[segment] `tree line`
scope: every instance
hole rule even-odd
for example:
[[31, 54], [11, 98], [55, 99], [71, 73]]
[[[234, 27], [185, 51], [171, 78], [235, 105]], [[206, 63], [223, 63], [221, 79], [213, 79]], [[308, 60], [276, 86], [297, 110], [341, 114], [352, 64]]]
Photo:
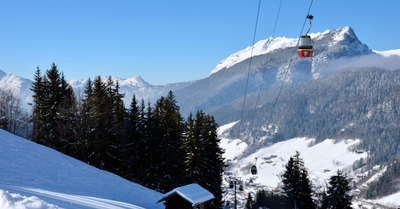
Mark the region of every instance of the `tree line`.
[[217, 136], [217, 125], [213, 116], [208, 115], [201, 111], [191, 115], [185, 120], [179, 112], [179, 107], [172, 92], [156, 101], [153, 105], [142, 100], [139, 102], [134, 95], [129, 106], [126, 110], [123, 100], [124, 95], [119, 92], [119, 83], [114, 83], [110, 77], [105, 81], [98, 75], [93, 81], [89, 79], [85, 87], [83, 98], [79, 101], [75, 96], [71, 86], [67, 83], [64, 76], [53, 62], [50, 68], [42, 75], [40, 68], [36, 70], [32, 87], [34, 101], [32, 117], [32, 137], [34, 141], [57, 150], [101, 169], [109, 171], [147, 187], [164, 193], [176, 187], [195, 182], [211, 192], [216, 197], [214, 204], [216, 208], [221, 207], [222, 192], [223, 152], [219, 145], [219, 140]]
[[274, 192], [269, 193], [264, 190], [257, 191], [255, 199], [249, 194], [247, 200], [245, 208], [250, 209], [268, 208], [273, 209], [315, 209], [319, 208], [324, 209], [352, 209], [351, 202], [353, 196], [349, 195], [350, 187], [345, 176], [342, 171], [338, 170], [337, 173], [330, 178], [328, 188], [319, 195], [314, 191], [312, 189], [311, 182], [308, 175], [308, 172], [301, 157], [299, 152], [296, 152], [296, 154], [290, 158], [285, 166], [284, 172], [282, 175], [282, 192], [272, 193]]

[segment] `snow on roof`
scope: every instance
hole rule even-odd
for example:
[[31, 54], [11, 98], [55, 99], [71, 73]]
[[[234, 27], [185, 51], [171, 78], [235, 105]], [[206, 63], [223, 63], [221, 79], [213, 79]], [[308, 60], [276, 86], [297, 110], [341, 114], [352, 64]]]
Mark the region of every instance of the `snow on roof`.
[[214, 197], [213, 194], [196, 183], [192, 183], [194, 184], [191, 184], [176, 188], [165, 194], [162, 199], [157, 202], [165, 201], [168, 197], [174, 194], [177, 194], [192, 204], [192, 206], [195, 206], [215, 198]]

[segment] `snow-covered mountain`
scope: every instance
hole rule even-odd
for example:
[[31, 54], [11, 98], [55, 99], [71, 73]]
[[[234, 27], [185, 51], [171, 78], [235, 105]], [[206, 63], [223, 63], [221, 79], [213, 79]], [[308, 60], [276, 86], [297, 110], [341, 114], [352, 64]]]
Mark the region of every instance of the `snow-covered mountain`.
[[[310, 58], [300, 58], [297, 53], [296, 47], [297, 39], [278, 37], [260, 41], [254, 45], [252, 62], [250, 71], [249, 72], [250, 63], [251, 46], [230, 56], [219, 63], [207, 78], [196, 81], [187, 87], [175, 92], [184, 115], [191, 111], [202, 110], [209, 112], [216, 113], [216, 117], [217, 121], [223, 124], [235, 121], [234, 115], [230, 118], [220, 118], [214, 109], [220, 106], [244, 97], [248, 73], [249, 75], [249, 81], [247, 89], [247, 94], [256, 93], [260, 91], [265, 91], [280, 85], [283, 79], [288, 83], [306, 82], [328, 75], [334, 71], [347, 67], [369, 65], [374, 64], [379, 66], [388, 64], [386, 61], [386, 57], [371, 50], [357, 38], [352, 28], [347, 27], [326, 31], [322, 33], [310, 34], [314, 42], [314, 57]], [[400, 64], [400, 57], [394, 57], [393, 63]], [[367, 62], [363, 60], [371, 60], [371, 57], [375, 57], [375, 63]]]
[[[170, 90], [174, 92], [186, 87], [192, 83], [190, 82], [176, 83], [172, 84], [162, 85], [152, 85], [145, 81], [139, 76], [134, 77], [126, 79], [117, 78], [112, 76], [111, 78], [115, 84], [118, 82], [120, 86], [120, 93], [125, 94], [123, 100], [127, 108], [130, 104], [134, 94], [138, 100], [144, 99], [145, 103], [149, 102], [153, 103], [162, 96], [165, 96]], [[86, 79], [75, 79], [67, 81], [73, 88], [76, 95], [82, 95], [88, 80]], [[108, 76], [100, 76], [103, 81], [108, 81]]]
[[[174, 92], [186, 87], [193, 82], [186, 82], [163, 85], [152, 85], [143, 80], [140, 76], [135, 76], [131, 78], [126, 79], [122, 79], [117, 77], [112, 76], [111, 78], [115, 84], [118, 82], [120, 86], [120, 92], [126, 96], [123, 99], [126, 106], [129, 107], [133, 96], [134, 94], [138, 100], [144, 99], [145, 103], [149, 102], [153, 103], [162, 96], [165, 96], [170, 90]], [[21, 106], [29, 112], [31, 108], [30, 104], [34, 101], [32, 97], [33, 93], [30, 89], [32, 86], [32, 80], [22, 78], [15, 75], [11, 73], [6, 73], [0, 70], [0, 89], [7, 90], [11, 90], [15, 96], [19, 97], [21, 101]], [[75, 94], [78, 98], [82, 98], [83, 93], [88, 80], [86, 79], [72, 79], [67, 82], [73, 87]], [[108, 80], [108, 76], [101, 76], [101, 79], [106, 82]]]
[[162, 203], [156, 204], [156, 202], [162, 198], [162, 194], [129, 181], [108, 172], [103, 171], [51, 149], [16, 136], [0, 129], [0, 208], [12, 209], [19, 208], [26, 208], [49, 209], [58, 208], [81, 209], [120, 209], [165, 208]]

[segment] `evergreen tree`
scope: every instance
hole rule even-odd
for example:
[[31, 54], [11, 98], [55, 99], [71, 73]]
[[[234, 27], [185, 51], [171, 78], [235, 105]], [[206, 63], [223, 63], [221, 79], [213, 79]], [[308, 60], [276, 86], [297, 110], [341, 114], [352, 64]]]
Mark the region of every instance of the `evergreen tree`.
[[253, 207], [254, 202], [252, 197], [250, 193], [248, 193], [247, 201], [246, 202], [245, 209], [252, 209]]
[[283, 188], [285, 192], [287, 204], [293, 207], [295, 206], [299, 209], [311, 209], [316, 207], [312, 200], [312, 191], [310, 182], [308, 176], [308, 172], [304, 166], [304, 162], [300, 157], [300, 153], [296, 151], [296, 154], [290, 158], [288, 162], [285, 167], [285, 170], [282, 176]]
[[219, 146], [219, 140], [217, 136], [217, 126], [213, 117], [204, 114], [204, 113], [200, 111], [196, 113], [195, 118], [190, 114], [185, 125], [185, 144], [184, 142], [186, 153], [186, 169], [188, 181], [197, 183], [215, 195], [214, 205], [217, 209], [222, 206], [222, 174], [224, 166], [222, 156], [223, 152]]
[[33, 141], [38, 142], [36, 143], [44, 144], [44, 137], [45, 131], [44, 133], [45, 123], [45, 114], [46, 108], [45, 110], [44, 104], [45, 96], [43, 79], [40, 68], [38, 66], [34, 76], [34, 83], [33, 81], [31, 90], [33, 91], [33, 105], [32, 120], [33, 124], [32, 137]]
[[204, 187], [212, 193], [214, 194], [215, 198], [214, 202], [218, 207], [222, 206], [222, 185], [224, 166], [223, 152], [220, 146], [220, 140], [217, 133], [217, 125], [213, 116], [208, 115], [205, 116], [203, 132], [202, 135], [204, 139], [205, 145], [203, 154], [205, 163], [206, 171], [205, 175], [206, 181]]
[[119, 169], [120, 163], [118, 157], [118, 134], [114, 126], [115, 121], [114, 114], [114, 102], [115, 95], [112, 87], [112, 83], [108, 82], [106, 86], [99, 75], [93, 82], [93, 87], [87, 87], [85, 91], [86, 96], [85, 101], [85, 107], [84, 114], [86, 114], [85, 119], [86, 128], [85, 135], [87, 154], [86, 158], [89, 164], [102, 169], [119, 174]]
[[61, 82], [60, 73], [55, 63], [52, 63], [51, 68], [47, 70], [44, 82], [45, 90], [45, 94], [44, 105], [46, 110], [45, 117], [45, 145], [50, 147], [54, 149], [59, 149], [61, 145], [60, 143], [61, 135], [61, 131], [58, 126], [59, 117], [58, 116], [61, 99], [62, 95], [61, 94]]
[[154, 185], [158, 191], [165, 192], [183, 184], [182, 180], [185, 176], [184, 172], [184, 159], [185, 153], [183, 147], [183, 127], [182, 118], [179, 112], [179, 108], [176, 104], [176, 102], [171, 91], [166, 98], [162, 97], [157, 101], [152, 114], [153, 119], [152, 140], [154, 140], [153, 149], [153, 165], [156, 166], [157, 178], [152, 181], [158, 185]]
[[257, 191], [255, 200], [253, 206], [253, 208], [258, 209], [258, 208], [262, 208], [266, 207], [267, 203], [267, 195], [265, 190], [261, 190]]
[[121, 153], [120, 157], [123, 162], [121, 166], [122, 172], [121, 172], [124, 177], [130, 180], [134, 180], [137, 173], [135, 172], [141, 168], [138, 168], [139, 163], [138, 161], [141, 155], [139, 154], [141, 145], [140, 144], [141, 139], [140, 130], [140, 126], [139, 124], [140, 120], [139, 109], [135, 95], [133, 95], [129, 110], [127, 112], [125, 120], [125, 128], [124, 126], [125, 133], [121, 145]]
[[338, 170], [336, 175], [335, 175], [330, 178], [329, 185], [327, 192], [323, 199], [323, 207], [327, 209], [350, 209], [352, 208], [351, 204], [352, 196], [349, 195], [350, 189], [348, 182], [345, 175], [344, 175], [342, 171]]
[[63, 75], [61, 75], [55, 63], [52, 63], [51, 68], [46, 71], [43, 77], [38, 66], [32, 87], [34, 101], [34, 105], [32, 117], [33, 125], [33, 140], [44, 145], [68, 154], [76, 153], [70, 149], [69, 145], [74, 144], [76, 136], [73, 130], [75, 126], [76, 114], [77, 111], [75, 97], [72, 89], [65, 80]]

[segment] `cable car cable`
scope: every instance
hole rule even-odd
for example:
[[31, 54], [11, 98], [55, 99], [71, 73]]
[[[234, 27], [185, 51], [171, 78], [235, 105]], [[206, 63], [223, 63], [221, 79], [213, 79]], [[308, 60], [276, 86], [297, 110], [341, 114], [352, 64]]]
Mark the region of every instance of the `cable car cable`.
[[[293, 55], [289, 62], [289, 64], [283, 78], [281, 85], [279, 89], [278, 94], [273, 105], [273, 107], [269, 119], [268, 117], [268, 121], [267, 126], [270, 122], [270, 120], [271, 120], [277, 105], [277, 103], [281, 94], [284, 84], [291, 66], [292, 62], [294, 56]], [[302, 34], [305, 26], [305, 24], [307, 20], [309, 15], [310, 15], [309, 13], [311, 9], [313, 2], [313, 0], [311, 0], [311, 2], [307, 13], [307, 17], [306, 17], [301, 30], [300, 35]], [[295, 50], [295, 54], [297, 53], [297, 49], [299, 44], [300, 39], [298, 39]]]
[[[251, 69], [252, 61], [253, 57], [253, 53], [256, 36], [258, 24], [259, 16], [261, 5], [261, 0], [259, 0], [256, 18], [256, 21], [254, 31], [252, 44], [250, 57], [248, 70], [246, 83], [245, 88], [244, 97], [242, 107], [241, 114], [239, 122], [238, 137], [239, 138], [240, 138], [240, 134], [243, 116], [244, 114], [244, 110], [246, 101], [246, 97], [247, 93], [249, 80]], [[236, 146], [235, 153], [234, 157], [236, 157], [237, 151], [237, 146], [238, 144], [236, 142]]]
[[[279, 5], [277, 14], [274, 26], [273, 32], [271, 38], [273, 39], [275, 37], [275, 33], [278, 21], [281, 8], [282, 4], [282, 1], [284, 0], [280, 0], [280, 4]], [[257, 100], [256, 100], [254, 113], [254, 115], [257, 109], [258, 104], [260, 97], [263, 81], [260, 85], [258, 92]], [[265, 75], [266, 69], [264, 69], [262, 75], [261, 79], [262, 78], [263, 80]]]

